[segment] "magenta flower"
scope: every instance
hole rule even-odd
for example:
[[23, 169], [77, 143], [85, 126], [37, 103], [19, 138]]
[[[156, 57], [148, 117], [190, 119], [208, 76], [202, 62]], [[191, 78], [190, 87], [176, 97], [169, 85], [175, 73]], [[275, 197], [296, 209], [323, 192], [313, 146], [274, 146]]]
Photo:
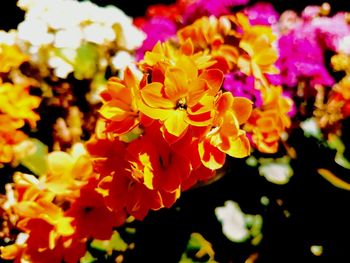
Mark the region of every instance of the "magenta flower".
[[243, 12], [248, 16], [249, 20], [252, 25], [267, 25], [267, 26], [276, 24], [279, 18], [279, 14], [277, 12], [271, 4], [267, 2], [259, 2], [251, 6], [245, 8]]
[[332, 17], [317, 17], [313, 19], [311, 23], [316, 29], [319, 35], [319, 39], [322, 39], [322, 41], [326, 47], [334, 51], [337, 51], [340, 40], [344, 37], [350, 34], [350, 26], [346, 21], [344, 13], [339, 13]]
[[142, 45], [136, 52], [136, 58], [138, 61], [142, 59], [146, 51], [150, 51], [158, 41], [162, 42], [176, 35], [177, 29], [176, 24], [171, 20], [166, 18], [160, 17], [155, 17], [144, 23], [141, 29], [145, 32], [147, 36]]
[[261, 92], [254, 87], [254, 77], [252, 76], [248, 76], [239, 71], [237, 71], [226, 75], [225, 78], [223, 86], [225, 90], [230, 91], [234, 96], [239, 97], [245, 97], [253, 101], [255, 107], [260, 107], [262, 104], [262, 99]]
[[212, 15], [217, 16], [225, 15], [231, 13], [231, 8], [237, 6], [245, 5], [250, 1], [248, 0], [197, 0], [189, 4], [189, 5], [184, 12], [183, 16], [184, 20], [187, 23], [191, 22], [198, 18], [202, 16], [208, 16]]
[[296, 86], [300, 80], [308, 80], [311, 86], [318, 84], [329, 86], [334, 85], [334, 80], [328, 72], [325, 65], [324, 58], [324, 47], [318, 37], [318, 33], [317, 29], [309, 23], [304, 23], [292, 30], [285, 35], [282, 35], [279, 39], [278, 44], [280, 57], [277, 62], [277, 65], [280, 70], [281, 83], [291, 87]]

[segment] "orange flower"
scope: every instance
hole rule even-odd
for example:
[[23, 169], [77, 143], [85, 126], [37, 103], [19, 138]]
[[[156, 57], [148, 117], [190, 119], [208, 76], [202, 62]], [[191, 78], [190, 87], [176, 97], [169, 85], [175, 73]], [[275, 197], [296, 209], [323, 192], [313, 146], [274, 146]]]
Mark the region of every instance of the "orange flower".
[[159, 190], [151, 190], [142, 183], [136, 181], [130, 176], [119, 175], [115, 174], [116, 175], [107, 176], [103, 178], [99, 185], [99, 190], [104, 197], [105, 202], [108, 207], [114, 211], [121, 211], [125, 209], [128, 213], [141, 221], [147, 214], [150, 209], [155, 210], [165, 207], [169, 207], [174, 204], [178, 197], [178, 192], [170, 193]]
[[139, 82], [128, 67], [124, 73], [124, 78], [125, 79], [121, 80], [115, 77], [110, 78], [108, 82], [107, 89], [100, 94], [103, 99], [103, 105], [99, 111], [106, 123], [106, 133], [111, 132], [118, 136], [127, 133], [138, 125], [140, 121], [139, 116], [137, 105], [138, 98], [135, 90], [138, 89]]
[[[76, 221], [75, 214], [69, 215], [65, 214], [65, 210], [75, 198], [79, 195], [80, 187], [85, 184], [88, 178], [93, 178], [92, 167], [84, 151], [79, 144], [75, 144], [70, 154], [63, 152], [54, 152], [49, 154], [48, 159], [48, 169], [47, 173], [43, 174], [38, 178], [32, 175], [17, 172], [14, 176], [14, 190], [13, 197], [8, 199], [7, 210], [18, 217], [17, 228], [27, 234], [28, 238], [24, 244], [15, 244], [17, 246], [5, 247], [1, 250], [4, 257], [19, 260], [27, 260], [31, 262], [63, 262], [75, 262], [85, 254], [85, 241], [81, 235], [76, 235], [77, 227], [72, 223]], [[90, 217], [86, 217], [86, 225]], [[100, 202], [99, 206], [103, 206], [103, 202]], [[95, 195], [93, 200], [98, 200]], [[101, 196], [99, 201], [103, 200]], [[109, 212], [107, 208], [103, 208]]]
[[30, 234], [24, 244], [20, 245], [16, 244], [4, 247], [1, 248], [1, 257], [5, 259], [15, 259], [15, 262], [31, 262], [44, 263], [48, 262], [59, 263], [63, 261], [69, 263], [76, 263], [86, 252], [85, 243], [78, 239], [75, 239], [71, 237], [57, 236], [53, 225], [42, 219], [34, 218], [20, 222], [20, 228]]
[[195, 47], [195, 52], [203, 51], [210, 53], [216, 61], [216, 63], [213, 67], [221, 70], [226, 73], [228, 72], [236, 65], [239, 54], [239, 50], [234, 43], [237, 38], [240, 34], [236, 31], [237, 21], [234, 16], [223, 16], [219, 18], [213, 16], [209, 17], [203, 17], [197, 20], [191, 25], [189, 25], [179, 30], [177, 35], [181, 44], [191, 39]]
[[225, 154], [238, 158], [246, 157], [250, 152], [250, 143], [246, 136], [244, 131], [240, 129], [240, 125], [247, 121], [252, 111], [252, 102], [246, 98], [240, 97], [234, 98], [231, 93], [226, 92], [218, 96], [216, 103], [216, 107], [217, 113], [212, 127], [203, 140], [201, 140], [198, 146], [199, 153], [203, 164], [208, 168], [213, 169], [218, 169], [222, 167], [225, 161]]
[[183, 41], [180, 45], [180, 47], [176, 47], [169, 41], [163, 42], [165, 43], [158, 42], [151, 51], [146, 52], [143, 61], [141, 61], [139, 65], [141, 69], [145, 72], [149, 72], [155, 70], [153, 69], [159, 70], [163, 75], [168, 66], [176, 66], [181, 68], [184, 56], [189, 57], [198, 69], [204, 69], [209, 67], [215, 64], [215, 60], [213, 60], [212, 56], [208, 55], [207, 52], [195, 52], [192, 40], [188, 39]]
[[237, 13], [236, 15], [224, 16], [217, 18], [213, 16], [209, 17], [203, 17], [197, 20], [191, 25], [189, 25], [178, 31], [179, 42], [182, 44], [190, 39], [194, 42], [195, 52], [203, 51], [210, 54], [217, 62], [211, 67], [218, 68], [227, 73], [238, 67], [241, 71], [247, 75], [252, 75], [266, 86], [267, 82], [264, 74], [274, 74], [279, 72], [274, 65], [278, 57], [277, 49], [272, 44], [276, 37], [272, 32], [271, 28], [266, 26], [251, 26], [247, 17], [241, 13]]
[[[0, 114], [0, 164], [3, 163], [7, 163], [11, 162], [14, 158], [15, 154], [14, 153], [14, 146], [19, 143], [26, 139], [27, 137], [23, 132], [15, 129], [11, 130], [9, 128], [7, 125], [11, 125], [12, 124], [6, 121], [7, 119], [8, 121], [8, 116], [1, 116]], [[10, 130], [5, 130], [8, 129]]]
[[82, 185], [86, 184], [88, 179], [94, 176], [93, 171], [92, 163], [83, 145], [79, 143], [73, 145], [71, 152], [69, 153], [58, 151], [51, 152], [48, 156], [48, 169], [46, 174], [40, 177], [40, 181], [45, 187], [49, 192], [54, 193], [58, 197], [62, 198], [64, 197], [68, 197], [72, 198], [77, 196]]
[[170, 67], [166, 69], [164, 83], [156, 82], [148, 84], [140, 90], [140, 94], [142, 101], [139, 106], [140, 111], [151, 118], [162, 121], [164, 129], [169, 133], [177, 137], [184, 135], [189, 125], [198, 126], [206, 126], [212, 123], [214, 102], [214, 97], [220, 88], [222, 83], [223, 75], [220, 71], [215, 69], [209, 70], [205, 70], [200, 74], [194, 63], [189, 58], [184, 56], [178, 62], [181, 67]]
[[270, 87], [262, 89], [263, 105], [260, 109], [254, 109], [252, 115], [245, 126], [245, 130], [252, 133], [252, 139], [259, 151], [267, 153], [274, 153], [278, 150], [279, 142], [283, 132], [292, 124], [288, 114], [292, 106], [292, 100], [282, 95], [282, 88], [278, 86], [270, 86]]
[[268, 85], [264, 74], [276, 74], [279, 72], [274, 64], [278, 58], [278, 53], [276, 47], [273, 46], [273, 42], [275, 41], [276, 37], [273, 33], [271, 28], [267, 26], [263, 26], [259, 25], [253, 26], [250, 25], [248, 19], [242, 14], [237, 14], [240, 18], [241, 24], [243, 28], [243, 36], [238, 46], [245, 52], [239, 56], [238, 61], [238, 66], [241, 71], [247, 75], [253, 75], [256, 79], [261, 80], [265, 87]]

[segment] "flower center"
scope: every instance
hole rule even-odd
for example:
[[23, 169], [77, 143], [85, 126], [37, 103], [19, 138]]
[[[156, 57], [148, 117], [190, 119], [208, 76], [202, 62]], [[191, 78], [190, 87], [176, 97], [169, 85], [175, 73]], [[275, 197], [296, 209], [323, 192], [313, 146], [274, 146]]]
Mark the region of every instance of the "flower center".
[[186, 110], [187, 108], [187, 103], [186, 98], [180, 98], [177, 102], [176, 109], [181, 109]]
[[87, 214], [91, 212], [92, 212], [93, 208], [94, 207], [87, 206], [85, 207], [84, 208], [84, 213]]

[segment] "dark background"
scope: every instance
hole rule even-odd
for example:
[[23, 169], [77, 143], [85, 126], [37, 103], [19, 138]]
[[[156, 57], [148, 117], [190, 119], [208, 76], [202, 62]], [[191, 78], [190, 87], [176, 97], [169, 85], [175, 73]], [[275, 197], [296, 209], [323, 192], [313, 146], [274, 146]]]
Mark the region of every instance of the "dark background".
[[[259, 252], [258, 262], [268, 263], [279, 262], [327, 262], [331, 263], [344, 262], [350, 262], [350, 215], [349, 211], [350, 193], [333, 186], [316, 173], [318, 167], [327, 168], [346, 180], [350, 173], [333, 163], [335, 153], [313, 139], [305, 138], [300, 130], [295, 130], [290, 137], [289, 143], [295, 147], [298, 155], [298, 159], [292, 161], [294, 175], [287, 185], [281, 186], [270, 183], [258, 174], [256, 170], [247, 166], [243, 160], [229, 159], [228, 163], [229, 169], [226, 175], [218, 181], [210, 185], [190, 190], [184, 193], [173, 208], [150, 213], [143, 222], [136, 222], [131, 225], [137, 227], [137, 232], [133, 239], [136, 245], [135, 249], [125, 254], [125, 262], [178, 262], [189, 238], [191, 232], [200, 232], [213, 245], [217, 262], [225, 262], [244, 263], [251, 253]], [[215, 217], [214, 210], [216, 206], [223, 206], [226, 200], [233, 200], [238, 202], [244, 212], [250, 214], [262, 214], [264, 222], [262, 231], [263, 239], [259, 246], [255, 247], [247, 243], [238, 244], [229, 241], [222, 233], [221, 226]], [[159, 3], [170, 3], [174, 1], [166, 1], [146, 0], [142, 1], [122, 0], [94, 0], [96, 4], [103, 6], [109, 4], [114, 4], [131, 16], [142, 16], [148, 5]], [[6, 6], [3, 4], [0, 10], [0, 28], [6, 30], [17, 27], [18, 22], [23, 21], [23, 12], [17, 8], [14, 1], [6, 1]], [[301, 1], [276, 0], [270, 1], [279, 12], [289, 9], [300, 11], [307, 5], [324, 3], [321, 1]], [[350, 2], [346, 0], [330, 1], [333, 13], [342, 10], [350, 11]], [[343, 139], [348, 147], [350, 144], [350, 120], [344, 121]], [[315, 257], [310, 250], [311, 245], [323, 245], [323, 256]], [[268, 206], [263, 206], [260, 202], [262, 195], [267, 197], [271, 200]], [[290, 213], [289, 217], [285, 216], [284, 209]], [[278, 204], [278, 199], [282, 200], [282, 204]], [[350, 155], [347, 151], [348, 159]]]

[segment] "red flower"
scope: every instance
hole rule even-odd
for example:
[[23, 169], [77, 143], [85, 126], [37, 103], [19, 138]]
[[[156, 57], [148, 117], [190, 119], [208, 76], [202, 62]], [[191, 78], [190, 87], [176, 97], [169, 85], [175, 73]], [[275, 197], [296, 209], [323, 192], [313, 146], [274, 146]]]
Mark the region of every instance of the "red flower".
[[78, 237], [83, 238], [85, 237], [90, 238], [102, 239], [102, 240], [111, 238], [113, 228], [119, 226], [124, 223], [126, 216], [123, 210], [118, 213], [109, 210], [106, 206], [102, 195], [96, 192], [97, 180], [91, 180], [88, 185], [85, 186], [81, 189], [79, 198], [75, 200], [75, 201], [66, 213], [67, 216], [74, 218], [72, 224], [76, 229], [75, 233]]

